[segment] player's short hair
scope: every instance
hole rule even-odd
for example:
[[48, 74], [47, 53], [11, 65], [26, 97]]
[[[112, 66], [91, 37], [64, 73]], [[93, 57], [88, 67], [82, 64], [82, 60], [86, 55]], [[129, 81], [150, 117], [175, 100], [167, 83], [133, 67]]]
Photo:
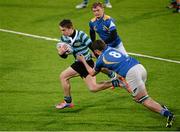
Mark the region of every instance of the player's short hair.
[[100, 2], [95, 2], [94, 4], [93, 2], [91, 9], [98, 7], [104, 8], [104, 5]]
[[63, 19], [59, 24], [59, 26], [67, 28], [73, 28], [73, 24], [72, 24], [71, 20], [67, 19]]
[[100, 40], [95, 40], [92, 45], [93, 50], [96, 50], [103, 51], [106, 47], [107, 46], [104, 41]]

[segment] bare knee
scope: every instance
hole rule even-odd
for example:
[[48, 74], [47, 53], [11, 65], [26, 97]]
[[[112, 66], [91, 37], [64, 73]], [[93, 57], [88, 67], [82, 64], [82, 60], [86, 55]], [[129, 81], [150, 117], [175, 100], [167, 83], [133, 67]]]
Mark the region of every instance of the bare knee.
[[138, 89], [137, 88], [136, 93], [133, 93], [134, 101], [137, 101], [135, 102], [143, 104], [145, 100], [146, 101], [149, 97], [149, 96], [146, 90], [147, 89]]
[[95, 85], [97, 84], [92, 84], [88, 86], [90, 87], [89, 88], [90, 92], [96, 93], [98, 90], [97, 86]]
[[63, 72], [62, 72], [59, 77], [61, 81], [62, 81], [69, 79], [67, 78], [65, 73]]
[[149, 95], [145, 95], [140, 97], [135, 96], [134, 99], [135, 102], [143, 104], [147, 101], [149, 100]]
[[99, 91], [100, 87], [98, 83], [96, 83], [96, 77], [93, 77], [89, 75], [85, 78], [84, 79], [84, 80], [86, 84], [88, 87], [89, 91], [94, 93]]

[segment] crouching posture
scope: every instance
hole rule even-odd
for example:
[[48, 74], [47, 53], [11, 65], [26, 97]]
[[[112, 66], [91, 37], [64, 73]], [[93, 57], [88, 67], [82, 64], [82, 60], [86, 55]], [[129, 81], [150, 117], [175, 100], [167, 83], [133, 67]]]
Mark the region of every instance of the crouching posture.
[[128, 86], [126, 89], [131, 93], [135, 101], [142, 104], [149, 109], [155, 112], [159, 113], [163, 116], [167, 117], [167, 122], [166, 127], [171, 127], [173, 122], [175, 118], [174, 114], [167, 109], [167, 107], [161, 105], [151, 98], [149, 96], [146, 89], [145, 84], [147, 77], [147, 73], [145, 68], [135, 59], [129, 56], [126, 56], [121, 53], [116, 49], [107, 46], [104, 42], [100, 40], [96, 40], [92, 45], [95, 54], [99, 55], [98, 60], [97, 58], [96, 64], [94, 68], [91, 68], [86, 62], [83, 55], [78, 56], [78, 60], [82, 61], [90, 75], [94, 76], [96, 74], [103, 68], [107, 68], [110, 70], [114, 71], [119, 75], [123, 77], [124, 77], [127, 82]]

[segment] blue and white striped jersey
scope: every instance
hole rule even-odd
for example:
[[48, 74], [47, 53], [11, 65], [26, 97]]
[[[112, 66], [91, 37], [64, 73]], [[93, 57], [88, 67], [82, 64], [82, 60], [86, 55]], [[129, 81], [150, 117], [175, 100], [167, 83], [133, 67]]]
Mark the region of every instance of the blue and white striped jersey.
[[[60, 39], [60, 42], [63, 42], [71, 46], [72, 50], [73, 50], [73, 54], [76, 60], [76, 55], [83, 54], [81, 55], [85, 56], [85, 59], [88, 60], [92, 59], [92, 56], [90, 52], [89, 46], [92, 42], [91, 40], [85, 32], [77, 30], [75, 30], [75, 34], [74, 38], [67, 36], [62, 35]], [[57, 46], [58, 47], [59, 47], [58, 43]]]

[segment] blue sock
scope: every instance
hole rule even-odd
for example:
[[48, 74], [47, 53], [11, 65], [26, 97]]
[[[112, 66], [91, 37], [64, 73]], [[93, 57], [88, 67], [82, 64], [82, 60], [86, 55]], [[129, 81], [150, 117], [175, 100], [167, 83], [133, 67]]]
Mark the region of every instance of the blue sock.
[[166, 117], [170, 116], [171, 115], [173, 114], [168, 110], [166, 109], [162, 109], [160, 114]]
[[72, 100], [71, 96], [65, 96], [64, 99], [66, 102], [67, 103], [71, 103], [72, 101]]

